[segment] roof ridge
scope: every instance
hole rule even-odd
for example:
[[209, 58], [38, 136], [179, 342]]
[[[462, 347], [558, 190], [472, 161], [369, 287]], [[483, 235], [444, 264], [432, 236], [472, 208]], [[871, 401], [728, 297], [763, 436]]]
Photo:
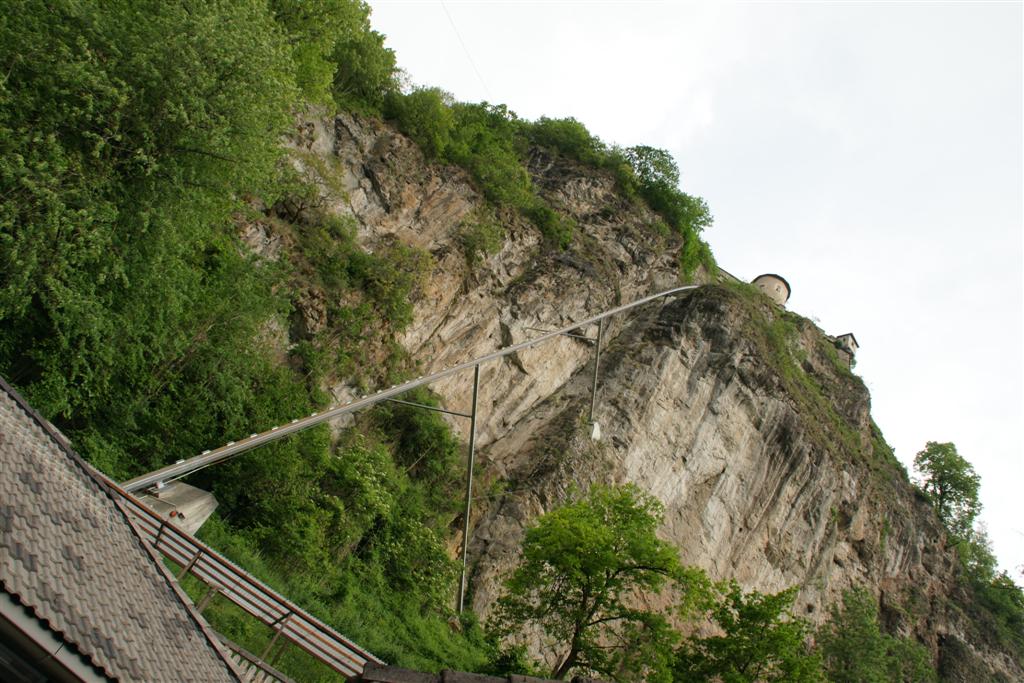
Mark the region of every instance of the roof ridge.
[[[206, 640], [209, 647], [214, 651], [229, 673], [241, 682], [246, 679], [225, 650], [209, 625], [198, 612], [190, 599], [156, 553], [145, 540], [120, 498], [111, 487], [107, 478], [72, 448], [68, 439], [34, 408], [28, 402], [16, 389], [0, 375], [0, 389], [12, 399], [17, 407], [27, 415], [53, 442], [60, 451], [101, 491], [124, 521], [132, 536], [150, 563], [157, 568], [158, 574]], [[81, 645], [52, 624], [49, 619], [40, 615], [35, 606], [26, 604], [20, 595], [8, 591], [8, 595], [16, 595], [18, 602], [36, 616], [50, 631], [61, 635], [64, 642], [72, 646], [92, 665], [109, 677], [118, 678], [117, 673], [109, 671], [90, 654], [81, 649]]]

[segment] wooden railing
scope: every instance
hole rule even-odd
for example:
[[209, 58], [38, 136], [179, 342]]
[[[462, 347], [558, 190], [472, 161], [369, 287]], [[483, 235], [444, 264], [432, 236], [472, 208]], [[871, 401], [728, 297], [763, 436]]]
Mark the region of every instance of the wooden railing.
[[352, 678], [360, 675], [368, 662], [381, 663], [380, 659], [335, 631], [322, 621], [309, 614], [204, 544], [166, 520], [108, 479], [111, 489], [121, 497], [125, 508], [144, 537], [157, 551], [182, 568], [178, 578], [191, 574], [205, 583], [210, 589], [197, 605], [201, 612], [213, 595], [221, 595], [274, 630], [274, 635], [267, 652], [283, 637], [342, 675]]
[[231, 658], [245, 676], [246, 683], [295, 683], [292, 679], [278, 671], [262, 660], [238, 645], [218, 634], [222, 644], [229, 652]]

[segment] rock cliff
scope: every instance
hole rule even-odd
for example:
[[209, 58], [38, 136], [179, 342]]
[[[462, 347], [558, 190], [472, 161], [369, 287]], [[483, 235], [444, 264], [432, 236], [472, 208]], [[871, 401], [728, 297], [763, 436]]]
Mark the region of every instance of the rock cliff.
[[[734, 577], [748, 588], [772, 592], [799, 585], [798, 611], [819, 623], [845, 588], [866, 584], [879, 594], [888, 627], [927, 643], [949, 680], [1024, 680], [1021, 664], [994, 646], [958, 605], [958, 564], [931, 509], [919, 499], [871, 421], [868, 394], [862, 382], [841, 365], [820, 329], [739, 286], [712, 285], [613, 320], [606, 331], [596, 415], [604, 437], [593, 442], [588, 423], [593, 345], [567, 337], [483, 367], [478, 432], [482, 475], [471, 546], [474, 608], [485, 615], [496, 596], [501, 575], [513, 566], [524, 528], [539, 515], [593, 481], [634, 482], [666, 505], [663, 536], [681, 549], [683, 562], [705, 568], [713, 578]], [[580, 230], [568, 251], [546, 246], [530, 223], [511, 213], [499, 215], [507, 233], [501, 250], [472, 264], [459, 237], [485, 204], [461, 169], [428, 164], [413, 143], [383, 123], [343, 114], [330, 120], [311, 116], [292, 141], [297, 165], [321, 181], [330, 210], [356, 219], [360, 244], [370, 250], [393, 238], [431, 253], [432, 270], [416, 301], [414, 320], [399, 340], [424, 372], [439, 370], [678, 283], [674, 241], [651, 230], [655, 215], [618, 195], [613, 178], [538, 149], [531, 151], [530, 170], [537, 188], [554, 208], [575, 218]], [[470, 377], [455, 377], [433, 387], [455, 411], [468, 407]], [[316, 293], [294, 302], [303, 318], [315, 319]], [[356, 390], [340, 383], [330, 389], [339, 400]], [[274, 245], [273, 236], [260, 234], [258, 244]]]

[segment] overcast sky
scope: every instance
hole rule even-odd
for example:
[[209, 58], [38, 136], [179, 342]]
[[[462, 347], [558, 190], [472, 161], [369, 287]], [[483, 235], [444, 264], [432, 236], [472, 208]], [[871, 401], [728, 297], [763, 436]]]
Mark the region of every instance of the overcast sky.
[[503, 103], [525, 118], [574, 116], [606, 142], [669, 149], [681, 167], [683, 190], [706, 198], [716, 219], [706, 236], [721, 266], [743, 279], [778, 271], [794, 286], [789, 309], [816, 320], [830, 334], [854, 332], [861, 345], [856, 369], [872, 392], [874, 418], [907, 467], [927, 441], [953, 441], [982, 477], [983, 515], [1001, 564], [1021, 583], [1024, 564], [1024, 199], [1022, 85], [1022, 4], [1014, 3], [759, 3], [703, 4], [619, 2], [406, 2], [376, 0], [372, 20], [415, 83], [443, 87], [461, 100]]

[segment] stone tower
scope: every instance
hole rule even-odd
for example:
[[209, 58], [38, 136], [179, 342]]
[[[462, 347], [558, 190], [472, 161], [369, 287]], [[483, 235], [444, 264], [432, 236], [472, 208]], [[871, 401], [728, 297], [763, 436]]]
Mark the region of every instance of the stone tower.
[[768, 273], [760, 275], [753, 280], [752, 284], [756, 286], [779, 306], [784, 306], [791, 294], [791, 289], [789, 284], [782, 276], [775, 274]]

